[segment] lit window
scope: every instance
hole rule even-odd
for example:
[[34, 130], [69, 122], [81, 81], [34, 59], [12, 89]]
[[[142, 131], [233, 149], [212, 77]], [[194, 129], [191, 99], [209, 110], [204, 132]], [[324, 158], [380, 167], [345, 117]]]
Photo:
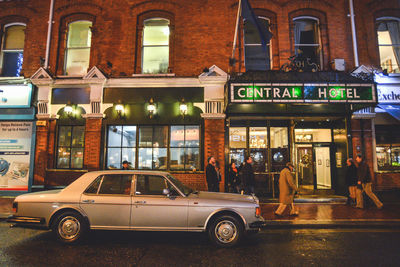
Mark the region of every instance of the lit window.
[[[268, 42], [266, 52], [262, 47], [261, 39], [258, 31], [256, 27], [251, 23], [245, 20], [244, 25], [244, 42], [245, 64], [246, 70], [270, 70], [270, 44]], [[260, 26], [265, 28], [266, 33], [269, 29], [269, 23], [268, 19], [263, 18], [259, 17], [258, 20]]]
[[2, 76], [9, 77], [19, 77], [22, 68], [23, 60], [23, 55], [25, 36], [25, 25], [13, 25], [5, 27], [5, 32], [3, 41], [2, 46], [0, 58], [0, 64], [1, 68], [0, 71]]
[[68, 169], [80, 169], [83, 167], [84, 151], [84, 134], [85, 126], [59, 126], [58, 130], [57, 157], [57, 168]]
[[378, 20], [378, 26], [377, 31], [379, 48], [380, 60], [380, 64], [382, 69], [386, 69], [388, 73], [399, 73], [400, 71], [399, 67], [400, 57], [400, 20], [394, 20], [387, 19], [383, 20]]
[[308, 64], [314, 63], [321, 66], [321, 50], [319, 34], [319, 27], [317, 19], [307, 18], [295, 18], [294, 21], [294, 28], [295, 54], [298, 58], [306, 60]]
[[199, 133], [200, 131], [199, 126], [180, 126], [171, 126], [170, 145], [170, 170], [198, 170], [200, 167], [200, 148], [199, 140], [200, 142]]
[[143, 38], [142, 51], [142, 73], [147, 74], [154, 74], [167, 73], [169, 64], [169, 36], [170, 34], [169, 21], [165, 19], [149, 19], [144, 22]]
[[87, 70], [89, 66], [90, 55], [91, 41], [91, 30], [92, 22], [88, 21], [77, 21], [69, 24], [68, 29], [67, 45], [66, 49], [65, 58], [65, 67], [64, 71], [66, 75], [77, 75], [82, 76], [87, 73]]

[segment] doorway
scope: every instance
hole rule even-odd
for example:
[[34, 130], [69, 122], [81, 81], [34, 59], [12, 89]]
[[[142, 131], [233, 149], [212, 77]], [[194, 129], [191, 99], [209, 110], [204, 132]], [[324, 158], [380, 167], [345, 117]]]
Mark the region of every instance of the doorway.
[[315, 189], [331, 189], [331, 174], [330, 147], [323, 146], [321, 147], [314, 147], [316, 167], [316, 184], [317, 188]]

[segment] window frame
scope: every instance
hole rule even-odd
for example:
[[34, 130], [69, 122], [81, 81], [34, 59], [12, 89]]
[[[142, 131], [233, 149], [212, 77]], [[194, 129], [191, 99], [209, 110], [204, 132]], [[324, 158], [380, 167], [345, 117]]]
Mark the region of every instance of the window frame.
[[[117, 173], [115, 174], [102, 174], [98, 176], [87, 186], [83, 192], [84, 195], [97, 196], [120, 196], [118, 197], [124, 196], [129, 197], [133, 195], [133, 189], [135, 188], [132, 183], [133, 183], [135, 174], [129, 174]], [[116, 176], [118, 175], [122, 176], [122, 175], [131, 177], [130, 178], [130, 193], [128, 194], [103, 194], [105, 193], [100, 194], [100, 190], [102, 187], [102, 186], [104, 179], [105, 176]], [[89, 193], [85, 192], [96, 182], [96, 180], [100, 178], [100, 182], [98, 187], [96, 193]]]
[[[11, 49], [13, 50], [8, 49], [4, 49], [6, 42], [7, 28], [15, 26], [24, 26], [26, 31], [27, 25], [26, 23], [20, 22], [13, 22], [2, 25], [1, 33], [2, 32], [0, 47], [0, 61], [1, 71], [0, 76], [3, 76], [4, 70], [4, 54], [7, 53], [21, 53], [22, 51], [22, 55], [24, 55], [26, 39], [26, 33], [25, 31], [24, 34], [24, 47], [21, 51], [21, 49]], [[16, 77], [20, 77], [21, 73], [22, 67], [20, 71]]]
[[[259, 44], [246, 44], [246, 40], [245, 27], [246, 20], [243, 20], [243, 50], [244, 62], [244, 66], [247, 72], [246, 65], [246, 47], [251, 47], [262, 46], [262, 45], [261, 41]], [[272, 43], [274, 36], [273, 36], [267, 45], [269, 54], [268, 57], [269, 55], [270, 68], [266, 70], [272, 70], [274, 66], [273, 61], [273, 47]], [[268, 16], [256, 15], [257, 17], [257, 19], [262, 19], [268, 21], [269, 28], [270, 32], [274, 32], [273, 31], [271, 24], [271, 18], [267, 17]]]
[[[324, 65], [323, 57], [322, 44], [321, 29], [320, 20], [319, 18], [312, 16], [308, 16], [304, 15], [306, 16], [297, 16], [292, 19], [293, 23], [293, 27], [292, 31], [293, 37], [293, 43], [294, 53], [296, 56], [296, 47], [301, 46], [311, 47], [315, 47], [319, 48], [319, 65], [321, 70]], [[294, 35], [295, 25], [297, 20], [311, 20], [315, 21], [317, 27], [318, 40], [318, 44], [296, 44], [296, 41]]]
[[[392, 159], [393, 148], [400, 148], [400, 144], [395, 144], [391, 143], [389, 144], [376, 144], [377, 153], [379, 148], [389, 149], [390, 151], [391, 152], [386, 152], [386, 151], [383, 153], [388, 153], [389, 159], [389, 165], [380, 166], [378, 163], [378, 171], [400, 171], [400, 166], [393, 166], [393, 157]], [[378, 155], [377, 157], [377, 162], [378, 160]]]
[[[65, 170], [79, 170], [84, 168], [85, 158], [85, 144], [86, 126], [84, 125], [70, 125], [61, 124], [57, 125], [57, 136], [55, 146], [55, 155], [56, 155], [54, 164], [56, 169]], [[66, 147], [70, 149], [69, 162], [69, 168], [64, 168], [58, 167], [59, 151], [59, 147]], [[83, 152], [82, 161], [82, 166], [79, 168], [71, 168], [72, 150], [74, 148], [82, 148]], [[69, 146], [59, 146], [60, 134], [60, 127], [70, 127], [71, 131], [71, 137], [70, 144]], [[83, 143], [82, 147], [74, 147], [72, 146], [73, 136], [73, 128], [76, 127], [83, 127], [83, 135], [84, 133], [83, 139]]]
[[[385, 44], [379, 44], [379, 42], [378, 29], [380, 24], [385, 21], [397, 21], [400, 26], [400, 19], [399, 17], [389, 16], [384, 16], [376, 18], [375, 23], [375, 31], [377, 43], [377, 50], [378, 48], [377, 54], [378, 52], [379, 67], [383, 69], [382, 66], [382, 64], [380, 52], [380, 47], [391, 47], [393, 50], [393, 47], [399, 47], [400, 49], [400, 43], [398, 44], [394, 44], [392, 43], [391, 45]], [[400, 62], [397, 62], [398, 72], [391, 72], [388, 70], [389, 73], [395, 74], [399, 74], [400, 72]]]

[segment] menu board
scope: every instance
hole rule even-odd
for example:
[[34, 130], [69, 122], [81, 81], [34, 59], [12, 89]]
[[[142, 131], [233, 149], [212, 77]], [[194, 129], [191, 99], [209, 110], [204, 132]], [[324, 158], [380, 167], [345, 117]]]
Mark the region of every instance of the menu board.
[[32, 132], [33, 122], [2, 121], [0, 123], [0, 191], [28, 191], [31, 152]]

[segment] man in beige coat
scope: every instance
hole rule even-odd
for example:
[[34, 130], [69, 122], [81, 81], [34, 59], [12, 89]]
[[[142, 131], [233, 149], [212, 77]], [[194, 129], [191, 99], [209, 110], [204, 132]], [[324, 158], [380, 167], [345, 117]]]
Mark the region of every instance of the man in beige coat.
[[276, 215], [281, 216], [285, 210], [288, 205], [290, 205], [291, 206], [290, 215], [297, 216], [299, 211], [295, 208], [293, 203], [294, 199], [295, 192], [298, 190], [296, 185], [295, 184], [293, 176], [291, 172], [293, 172], [294, 167], [292, 163], [288, 162], [285, 168], [280, 172], [279, 183], [279, 191], [280, 189], [279, 200], [280, 204], [278, 208], [275, 212]]

